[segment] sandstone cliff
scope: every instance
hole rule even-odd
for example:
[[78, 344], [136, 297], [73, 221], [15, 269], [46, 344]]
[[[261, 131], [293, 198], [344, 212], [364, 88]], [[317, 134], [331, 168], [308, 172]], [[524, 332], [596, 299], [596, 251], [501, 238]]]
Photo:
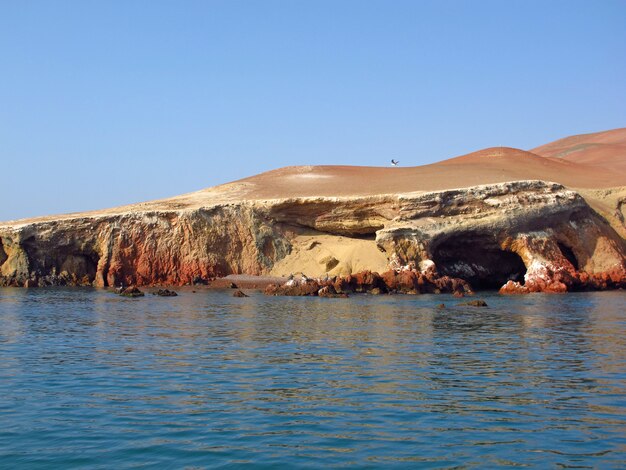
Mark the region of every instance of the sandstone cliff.
[[510, 281], [517, 284], [509, 291], [523, 291], [522, 286], [543, 282], [541, 290], [562, 290], [561, 286], [546, 289], [550, 284], [563, 281], [553, 277], [561, 272], [608, 276], [611, 285], [619, 285], [626, 277], [625, 247], [623, 239], [576, 193], [557, 184], [538, 181], [518, 181], [450, 190], [353, 197], [293, 197], [280, 199], [221, 202], [203, 207], [166, 210], [138, 210], [116, 214], [85, 214], [62, 218], [0, 225], [0, 284], [7, 285], [91, 284], [99, 286], [126, 284], [187, 284], [233, 273], [268, 274], [278, 263], [301, 255], [303, 249], [294, 250], [299, 237], [306, 236], [310, 243], [307, 251], [327, 247], [329, 254], [317, 260], [318, 271], [307, 274], [348, 274], [353, 270], [333, 251], [334, 243], [340, 240], [372, 246], [391, 268], [412, 265], [466, 280], [475, 288], [498, 288]]

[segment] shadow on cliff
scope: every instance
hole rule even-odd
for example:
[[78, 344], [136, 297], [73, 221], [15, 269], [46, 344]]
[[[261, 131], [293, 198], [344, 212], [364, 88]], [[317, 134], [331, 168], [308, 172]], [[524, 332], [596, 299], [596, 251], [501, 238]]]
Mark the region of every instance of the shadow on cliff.
[[7, 261], [8, 257], [7, 253], [5, 252], [3, 242], [2, 244], [2, 239], [0, 239], [0, 268], [1, 268], [3, 264]]
[[39, 244], [34, 237], [22, 241], [22, 247], [28, 257], [30, 271], [32, 279], [46, 278], [47, 283], [54, 285], [91, 285], [95, 281], [100, 256], [96, 251], [72, 244], [54, 247]]
[[433, 249], [433, 259], [440, 274], [463, 279], [471, 284], [474, 290], [493, 289], [498, 289], [510, 280], [519, 282], [523, 285], [526, 267], [521, 257], [516, 253], [509, 251], [502, 250], [494, 240], [484, 236], [464, 233], [447, 238]]

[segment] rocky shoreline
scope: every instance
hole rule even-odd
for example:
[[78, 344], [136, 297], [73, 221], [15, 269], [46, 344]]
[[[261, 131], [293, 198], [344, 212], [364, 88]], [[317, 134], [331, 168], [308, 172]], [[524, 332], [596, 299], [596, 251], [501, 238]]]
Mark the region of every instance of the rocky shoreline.
[[[320, 278], [309, 278], [304, 275], [295, 276], [288, 280], [266, 276], [229, 276], [193, 286], [195, 294], [199, 288], [210, 290], [233, 289], [233, 297], [249, 297], [240, 289], [261, 291], [268, 296], [301, 296], [331, 298], [347, 298], [353, 294], [389, 295], [452, 294], [456, 297], [472, 296], [476, 294], [471, 285], [463, 279], [439, 275], [434, 269], [424, 272], [408, 267], [401, 269], [387, 271], [381, 274], [370, 271], [364, 271], [351, 275]], [[540, 276], [530, 279], [523, 285], [510, 281], [499, 289], [500, 294], [556, 293], [626, 289], [625, 279], [614, 279], [604, 274], [599, 276], [561, 271], [547, 276]], [[144, 296], [135, 285], [122, 289], [116, 289], [120, 295], [130, 297]], [[151, 293], [160, 296], [176, 296], [176, 292], [166, 289], [159, 289]]]
[[[282, 284], [271, 284], [266, 287], [265, 294], [276, 296], [300, 296], [343, 297], [355, 293], [366, 293], [371, 295], [392, 294], [432, 294], [451, 293], [458, 297], [476, 294], [470, 284], [463, 279], [446, 276], [440, 276], [434, 271], [424, 273], [413, 269], [390, 270], [381, 274], [369, 271], [362, 272], [344, 277], [336, 277], [328, 279], [294, 279]], [[554, 293], [626, 289], [626, 277], [612, 277], [607, 274], [593, 275], [583, 272], [571, 273], [562, 269], [555, 272], [544, 271], [528, 278], [523, 285], [518, 282], [509, 281], [498, 290], [500, 294]]]
[[390, 270], [382, 274], [376, 272], [366, 271], [343, 277], [337, 277], [322, 279], [295, 278], [283, 284], [271, 284], [265, 290], [266, 295], [338, 297], [356, 293], [366, 293], [371, 295], [392, 294], [400, 294], [451, 293], [456, 296], [473, 295], [474, 293], [469, 283], [461, 279], [447, 276], [439, 276], [434, 272], [424, 273], [414, 270]]

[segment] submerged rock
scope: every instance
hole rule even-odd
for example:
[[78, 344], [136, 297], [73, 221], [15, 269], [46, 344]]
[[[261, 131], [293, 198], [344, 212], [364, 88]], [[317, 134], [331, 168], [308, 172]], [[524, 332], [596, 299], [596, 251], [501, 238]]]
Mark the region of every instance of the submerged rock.
[[179, 295], [175, 292], [176, 291], [165, 289], [159, 289], [158, 291], [154, 292], [153, 291], [153, 295], [165, 297], [170, 297]]
[[140, 291], [136, 286], [132, 286], [125, 288], [121, 291], [119, 295], [127, 297], [141, 297], [145, 295], [144, 292]]
[[460, 306], [467, 306], [482, 307], [486, 307], [488, 306], [486, 302], [484, 300], [480, 299], [475, 299], [477, 300], [466, 301], [468, 302], [464, 302], [457, 304]]
[[325, 298], [348, 298], [348, 294], [344, 293], [340, 293], [336, 292], [336, 291], [332, 285], [327, 285], [318, 290], [317, 296]]
[[237, 297], [241, 298], [246, 297], [250, 297], [240, 290], [236, 290], [233, 294], [233, 297]]

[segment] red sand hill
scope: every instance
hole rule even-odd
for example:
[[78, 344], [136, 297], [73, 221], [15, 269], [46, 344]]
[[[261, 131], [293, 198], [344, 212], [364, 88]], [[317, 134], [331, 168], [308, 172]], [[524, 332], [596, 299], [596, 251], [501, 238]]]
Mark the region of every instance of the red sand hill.
[[602, 132], [570, 136], [535, 148], [530, 152], [546, 157], [557, 158], [566, 161], [608, 169], [614, 172], [626, 174], [626, 127]]
[[368, 195], [440, 190], [520, 180], [542, 180], [556, 182], [575, 188], [602, 188], [626, 185], [626, 172], [616, 172], [602, 167], [578, 163], [558, 158], [548, 158], [518, 149], [503, 147], [494, 147], [429, 165], [410, 167], [384, 168], [376, 167], [332, 166], [286, 167], [261, 174], [238, 181], [248, 186], [248, 198], [273, 198], [317, 196], [343, 196]]

